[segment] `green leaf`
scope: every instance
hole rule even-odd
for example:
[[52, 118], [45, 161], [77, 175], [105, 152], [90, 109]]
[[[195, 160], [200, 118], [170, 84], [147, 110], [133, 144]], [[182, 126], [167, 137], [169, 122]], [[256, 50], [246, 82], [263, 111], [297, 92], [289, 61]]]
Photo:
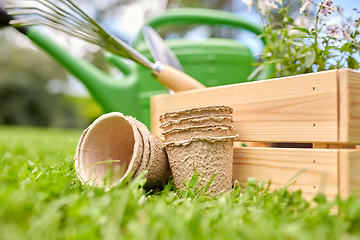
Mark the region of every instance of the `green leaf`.
[[350, 42], [348, 42], [344, 44], [340, 49], [341, 52], [347, 51], [350, 45]]
[[277, 31], [274, 31], [272, 35], [271, 34], [271, 38], [270, 38], [272, 42], [275, 42], [277, 38]]
[[291, 42], [291, 44], [292, 44], [299, 47], [303, 47], [304, 45], [304, 43], [302, 42]]
[[308, 68], [314, 63], [316, 55], [314, 50], [312, 50], [305, 58], [305, 66]]
[[349, 56], [347, 60], [348, 64], [348, 67], [352, 69], [356, 69], [355, 70], [359, 69], [359, 64], [353, 57]]
[[269, 28], [265, 29], [264, 33], [267, 34], [271, 34], [272, 28]]
[[360, 46], [357, 44], [352, 44], [351, 46], [357, 50], [359, 51], [360, 50]]
[[247, 80], [250, 81], [264, 68], [264, 67], [263, 63], [262, 65], [260, 65], [248, 76]]
[[285, 62], [289, 59], [285, 57], [284, 58], [280, 58], [271, 60], [270, 61], [266, 61], [266, 64], [278, 63], [283, 62]]
[[250, 186], [255, 187], [257, 183], [257, 179], [254, 177], [249, 177], [247, 180], [247, 184]]
[[308, 39], [313, 39], [315, 38], [311, 35], [306, 35], [302, 33], [298, 33], [300, 34], [293, 34], [292, 33], [291, 38], [295, 38]]
[[294, 20], [290, 17], [287, 17], [287, 21], [291, 24], [293, 24]]
[[309, 35], [311, 35], [310, 31], [308, 29], [296, 27], [294, 28], [292, 29], [294, 29], [305, 33]]
[[264, 189], [265, 184], [264, 180], [261, 180], [256, 186], [256, 190], [260, 191]]
[[296, 56], [295, 55], [295, 59], [299, 59], [303, 58], [307, 56], [307, 54], [301, 54]]

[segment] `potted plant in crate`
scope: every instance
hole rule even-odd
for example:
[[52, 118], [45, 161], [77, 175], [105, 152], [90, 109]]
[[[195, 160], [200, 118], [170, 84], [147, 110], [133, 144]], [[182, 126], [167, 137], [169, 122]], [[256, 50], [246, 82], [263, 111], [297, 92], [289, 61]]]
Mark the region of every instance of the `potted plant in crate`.
[[[261, 37], [266, 39], [267, 44], [261, 57], [262, 61], [250, 77], [250, 78], [262, 69], [271, 66], [273, 67], [271, 78], [315, 72], [333, 69], [346, 68], [359, 69], [359, 65], [360, 57], [358, 53], [360, 49], [359, 38], [359, 17], [355, 21], [350, 17], [346, 17], [343, 13], [344, 9], [340, 7], [334, 7], [332, 0], [324, 0], [320, 2], [315, 0], [286, 1], [284, 0], [242, 0], [250, 9], [254, 7], [260, 16], [261, 21], [264, 29], [264, 33]], [[360, 11], [354, 8], [353, 10], [359, 15]]]

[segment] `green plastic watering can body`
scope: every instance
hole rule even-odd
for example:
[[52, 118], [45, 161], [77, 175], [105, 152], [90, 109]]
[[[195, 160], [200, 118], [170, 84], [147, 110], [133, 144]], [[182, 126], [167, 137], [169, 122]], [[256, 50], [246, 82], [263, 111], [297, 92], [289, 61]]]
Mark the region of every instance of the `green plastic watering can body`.
[[[74, 57], [48, 38], [33, 28], [29, 28], [26, 34], [32, 41], [54, 58], [72, 74], [83, 82], [96, 102], [101, 106], [104, 112], [118, 111], [135, 117], [146, 125], [150, 127], [150, 97], [156, 94], [167, 93], [167, 89], [152, 77], [150, 70], [138, 64], [133, 67], [126, 64], [122, 58], [110, 53], [105, 54], [106, 60], [112, 65], [120, 69], [124, 74], [124, 79], [115, 79], [83, 60]], [[184, 68], [185, 72], [208, 87], [244, 82], [252, 71], [254, 58], [249, 48], [243, 44], [231, 39], [211, 38], [201, 42], [197, 42], [181, 39], [165, 40], [177, 56]], [[164, 14], [149, 21], [149, 25], [156, 29], [169, 25], [186, 24], [221, 24], [244, 28], [257, 34], [261, 34], [261, 29], [258, 25], [252, 24], [228, 12], [218, 10], [200, 9], [179, 9], [175, 10], [169, 10]], [[134, 47], [152, 61], [151, 55], [141, 35], [139, 35]]]

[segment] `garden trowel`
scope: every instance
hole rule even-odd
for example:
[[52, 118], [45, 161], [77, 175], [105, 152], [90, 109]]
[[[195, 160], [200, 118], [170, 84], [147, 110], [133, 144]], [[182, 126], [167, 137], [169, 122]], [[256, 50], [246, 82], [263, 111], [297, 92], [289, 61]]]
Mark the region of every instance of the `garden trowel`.
[[[143, 35], [146, 43], [150, 51], [153, 58], [156, 62], [160, 62], [176, 69], [182, 72], [184, 72], [184, 70], [180, 62], [174, 53], [164, 41], [162, 38], [152, 27], [148, 26], [144, 26], [142, 30]], [[170, 94], [174, 94], [174, 91], [172, 89], [168, 89]]]
[[172, 67], [180, 71], [184, 72], [184, 70], [180, 62], [174, 53], [164, 41], [162, 38], [152, 27], [148, 26], [144, 26], [142, 30], [143, 35], [146, 42], [148, 46], [152, 56], [155, 60]]

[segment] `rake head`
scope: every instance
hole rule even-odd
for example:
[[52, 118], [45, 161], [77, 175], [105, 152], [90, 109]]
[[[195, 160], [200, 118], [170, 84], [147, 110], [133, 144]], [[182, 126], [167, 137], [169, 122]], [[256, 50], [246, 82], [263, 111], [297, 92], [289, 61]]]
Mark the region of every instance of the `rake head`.
[[105, 47], [102, 40], [104, 35], [109, 35], [100, 26], [96, 21], [92, 19], [75, 5], [72, 2], [63, 0], [54, 1], [46, 0], [30, 0], [26, 1], [18, 1], [16, 5], [10, 6], [6, 6], [9, 15], [21, 17], [10, 21], [10, 24], [15, 27], [26, 27], [36, 25], [44, 25], [64, 32], [68, 34], [82, 39], [100, 46]]
[[90, 17], [77, 6], [69, 0], [29, 0], [25, 1], [17, 1], [16, 5], [6, 6], [9, 15], [13, 16], [17, 16], [17, 19], [11, 20], [10, 23], [14, 28], [27, 27], [35, 25], [43, 25], [66, 33], [70, 35], [84, 40], [116, 54], [140, 63], [147, 67], [152, 68], [153, 64], [129, 46], [123, 41], [108, 33], [102, 28], [98, 22]]

